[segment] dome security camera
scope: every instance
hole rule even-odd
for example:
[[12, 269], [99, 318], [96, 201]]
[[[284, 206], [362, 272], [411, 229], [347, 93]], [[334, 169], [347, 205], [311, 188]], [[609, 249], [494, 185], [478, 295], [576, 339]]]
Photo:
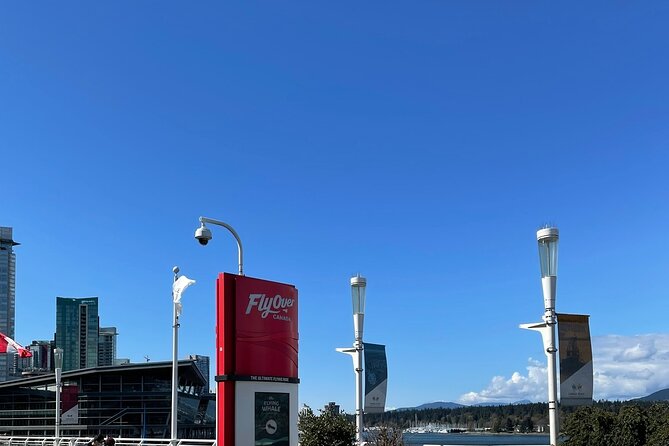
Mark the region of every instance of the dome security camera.
[[210, 230], [203, 224], [195, 231], [195, 237], [202, 246], [207, 245], [210, 240], [212, 239], [212, 235]]

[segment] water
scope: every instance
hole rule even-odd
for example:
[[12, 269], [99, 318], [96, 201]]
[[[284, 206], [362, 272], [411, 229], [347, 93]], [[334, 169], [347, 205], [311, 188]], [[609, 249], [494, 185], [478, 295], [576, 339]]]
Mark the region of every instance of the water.
[[520, 445], [530, 446], [549, 445], [549, 436], [540, 434], [523, 434], [519, 435], [509, 434], [455, 434], [433, 433], [404, 433], [403, 438], [406, 446], [420, 446], [435, 445], [439, 446], [446, 445], [473, 445], [486, 446], [493, 445], [497, 446]]

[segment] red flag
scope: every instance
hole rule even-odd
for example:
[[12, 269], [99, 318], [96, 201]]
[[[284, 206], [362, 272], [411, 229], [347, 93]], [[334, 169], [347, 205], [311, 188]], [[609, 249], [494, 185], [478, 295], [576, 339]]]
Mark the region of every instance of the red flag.
[[13, 340], [2, 333], [0, 333], [0, 353], [14, 353], [18, 354], [22, 358], [27, 358], [32, 356], [31, 352], [20, 345]]

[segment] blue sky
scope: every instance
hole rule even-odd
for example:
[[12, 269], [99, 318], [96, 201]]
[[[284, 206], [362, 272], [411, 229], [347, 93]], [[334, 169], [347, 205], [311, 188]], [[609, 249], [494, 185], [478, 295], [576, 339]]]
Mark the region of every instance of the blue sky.
[[[35, 3], [5, 2], [0, 5], [0, 225], [14, 227], [17, 249], [17, 342], [52, 338], [55, 327], [55, 296], [100, 296], [101, 324], [119, 327], [118, 354], [134, 361], [171, 359], [171, 268], [175, 265], [198, 282], [185, 293], [179, 352], [214, 355], [214, 281], [218, 271], [236, 271], [235, 240], [220, 228], [213, 228], [214, 240], [204, 249], [192, 239], [199, 215], [222, 219], [236, 228], [245, 245], [245, 272], [251, 276], [296, 284], [300, 294], [300, 400], [315, 407], [337, 400], [348, 411], [354, 407], [354, 379], [349, 358], [334, 351], [354, 341], [348, 278], [359, 271], [369, 280], [365, 340], [386, 344], [389, 357], [389, 407], [410, 406], [436, 400], [469, 401], [541, 398], [544, 360], [538, 335], [517, 329], [519, 323], [539, 321], [543, 312], [535, 231], [546, 222], [557, 224], [561, 232], [557, 311], [590, 314], [599, 397], [634, 397], [669, 386], [669, 374], [659, 365], [669, 358], [667, 331], [668, 209], [669, 123], [669, 6], [663, 2], [569, 2], [557, 6], [548, 2], [256, 2], [82, 2]], [[636, 386], [629, 386], [631, 369], [638, 369]]]

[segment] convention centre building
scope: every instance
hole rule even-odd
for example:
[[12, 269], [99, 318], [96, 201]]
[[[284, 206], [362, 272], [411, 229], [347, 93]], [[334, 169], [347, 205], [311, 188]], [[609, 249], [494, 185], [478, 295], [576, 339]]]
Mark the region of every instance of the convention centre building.
[[[170, 438], [172, 361], [96, 367], [62, 372], [61, 391], [61, 417], [60, 436], [65, 437], [92, 437], [100, 433], [126, 438]], [[0, 383], [0, 436], [54, 436], [56, 413], [56, 382], [54, 372]], [[206, 379], [194, 360], [180, 360], [178, 366], [178, 438], [215, 439], [215, 396], [209, 392]]]

